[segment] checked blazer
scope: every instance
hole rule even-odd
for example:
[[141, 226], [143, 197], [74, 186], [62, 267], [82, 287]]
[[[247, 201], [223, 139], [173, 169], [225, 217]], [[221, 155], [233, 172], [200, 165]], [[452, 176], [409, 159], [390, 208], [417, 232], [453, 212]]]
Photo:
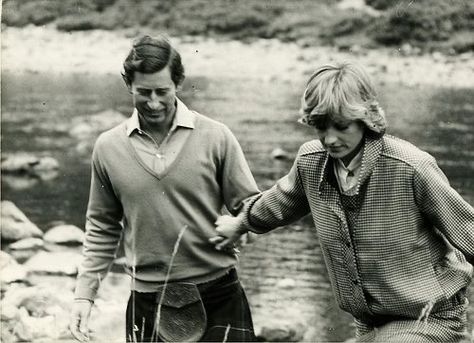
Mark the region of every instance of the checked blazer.
[[[432, 156], [407, 142], [385, 134], [382, 138], [365, 138], [361, 169], [356, 194], [362, 197], [359, 208], [343, 207], [339, 190], [333, 171], [333, 160], [317, 140], [305, 143], [300, 149], [290, 172], [272, 187], [249, 201], [244, 211], [243, 224], [256, 233], [262, 233], [290, 223], [311, 212], [329, 276], [338, 305], [356, 318], [367, 319], [383, 316], [417, 318], [427, 304], [433, 307], [433, 312], [444, 306], [452, 296], [469, 285], [472, 277], [474, 256], [474, 209], [452, 188]], [[348, 221], [349, 211], [356, 211], [351, 215], [352, 220]]]

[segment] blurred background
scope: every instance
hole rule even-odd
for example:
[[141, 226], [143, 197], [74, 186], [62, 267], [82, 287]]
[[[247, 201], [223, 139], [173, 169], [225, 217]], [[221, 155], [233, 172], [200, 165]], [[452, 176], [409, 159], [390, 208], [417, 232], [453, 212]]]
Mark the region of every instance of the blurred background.
[[[411, 142], [435, 156], [453, 186], [470, 204], [474, 204], [474, 93], [473, 34], [474, 2], [465, 0], [368, 0], [364, 1], [308, 0], [160, 0], [4, 0], [2, 11], [1, 155], [2, 239], [2, 341], [69, 340], [65, 320], [70, 303], [80, 248], [89, 188], [91, 150], [98, 134], [119, 123], [132, 113], [131, 99], [120, 77], [121, 64], [130, 46], [130, 40], [139, 34], [167, 33], [182, 55], [187, 77], [179, 97], [191, 108], [228, 125], [240, 142], [259, 186], [263, 191], [288, 172], [299, 146], [314, 137], [312, 131], [296, 123], [300, 99], [307, 77], [320, 64], [332, 61], [355, 60], [366, 66], [378, 86], [381, 105], [385, 108], [390, 126], [388, 132]], [[312, 221], [305, 217], [296, 224], [276, 230], [242, 249], [239, 269], [250, 300], [258, 333], [266, 341], [347, 341], [353, 337], [354, 329], [349, 315], [339, 310], [334, 302]], [[129, 284], [121, 270], [119, 258], [99, 297], [92, 323], [94, 341], [121, 340], [123, 315]], [[470, 286], [470, 332], [474, 319], [474, 286]]]

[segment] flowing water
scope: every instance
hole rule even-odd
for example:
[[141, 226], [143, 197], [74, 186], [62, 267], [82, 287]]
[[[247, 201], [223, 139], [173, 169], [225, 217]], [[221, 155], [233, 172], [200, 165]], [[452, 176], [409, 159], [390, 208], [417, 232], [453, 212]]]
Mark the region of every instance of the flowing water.
[[[74, 133], [74, 127], [85, 122], [94, 114], [104, 110], [113, 109], [127, 115], [132, 111], [131, 100], [119, 77], [89, 74], [59, 75], [29, 74], [13, 75], [7, 73], [2, 76], [2, 130], [1, 135], [2, 153], [23, 152], [52, 156], [60, 162], [59, 176], [51, 180], [17, 178], [2, 174], [2, 200], [12, 200], [34, 222], [43, 230], [60, 221], [83, 227], [88, 193], [90, 172], [89, 168], [90, 148], [95, 136], [82, 141]], [[334, 301], [314, 230], [309, 218], [304, 218], [297, 223], [257, 238], [256, 242], [243, 248], [240, 266], [240, 272], [257, 320], [263, 321], [267, 318], [295, 323], [311, 323], [311, 340], [326, 341], [342, 341], [351, 337], [353, 330], [350, 316], [338, 309]], [[312, 131], [296, 123], [299, 100], [304, 80], [286, 81], [272, 80], [226, 79], [218, 76], [212, 79], [188, 78], [180, 95], [189, 107], [227, 124], [239, 139], [258, 184], [265, 190], [289, 170], [294, 154], [302, 143], [313, 138]], [[473, 90], [405, 87], [400, 85], [380, 84], [380, 101], [386, 110], [390, 126], [389, 132], [408, 140], [434, 155], [453, 186], [470, 204], [474, 204], [474, 122]], [[282, 148], [290, 154], [289, 160], [274, 160], [270, 153], [276, 148]], [[470, 299], [474, 302], [474, 286], [471, 286]], [[471, 304], [469, 317], [474, 318], [474, 310]]]

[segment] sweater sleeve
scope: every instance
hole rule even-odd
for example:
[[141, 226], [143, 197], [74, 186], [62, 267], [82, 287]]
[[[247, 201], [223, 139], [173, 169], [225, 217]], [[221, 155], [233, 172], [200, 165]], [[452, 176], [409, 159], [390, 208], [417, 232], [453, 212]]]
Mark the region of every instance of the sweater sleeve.
[[83, 261], [80, 267], [76, 285], [75, 298], [94, 300], [101, 282], [106, 275], [115, 257], [122, 230], [121, 222], [123, 214], [122, 207], [113, 190], [112, 186], [105, 170], [101, 164], [98, 150], [98, 143], [96, 143], [92, 159], [92, 168], [90, 194], [86, 217], [86, 231], [83, 250]]
[[417, 202], [420, 209], [434, 225], [438, 229], [445, 235], [449, 242], [462, 252], [470, 263], [474, 265], [474, 210], [450, 185], [445, 175], [440, 169], [433, 158], [430, 155], [429, 158], [423, 159], [415, 172], [414, 181], [415, 193]]
[[259, 233], [264, 233], [281, 226], [289, 224], [299, 219], [310, 212], [309, 204], [303, 187], [298, 168], [298, 158], [299, 152], [289, 173], [278, 181], [275, 185], [268, 190], [250, 200], [247, 204], [244, 210], [244, 214], [242, 217], [242, 225], [252, 232]]
[[240, 145], [230, 129], [224, 126], [224, 149], [221, 158], [221, 174], [220, 181], [224, 203], [227, 209], [231, 214], [236, 215], [243, 208], [243, 204], [251, 197], [259, 193], [259, 190], [251, 172]]

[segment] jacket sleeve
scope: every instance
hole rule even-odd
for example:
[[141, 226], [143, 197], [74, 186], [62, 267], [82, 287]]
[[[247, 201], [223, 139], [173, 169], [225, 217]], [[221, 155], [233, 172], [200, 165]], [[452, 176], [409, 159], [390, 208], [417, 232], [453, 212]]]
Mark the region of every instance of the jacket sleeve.
[[310, 212], [308, 201], [303, 187], [298, 167], [298, 159], [300, 152], [297, 157], [289, 173], [278, 181], [273, 187], [259, 195], [256, 196], [249, 201], [244, 210], [243, 221], [243, 226], [256, 233], [264, 233], [281, 226], [289, 224], [299, 219]]
[[474, 208], [469, 204], [452, 188], [443, 172], [441, 171], [433, 157], [429, 156], [429, 158], [423, 159], [415, 170], [414, 184], [416, 200], [420, 209], [434, 225], [439, 230], [444, 234], [451, 244], [463, 253], [471, 264], [474, 264]]
[[224, 140], [221, 152], [221, 171], [218, 176], [222, 191], [223, 200], [227, 209], [231, 214], [236, 215], [241, 211], [245, 202], [251, 197], [259, 193], [259, 190], [246, 160], [240, 145], [230, 129], [224, 126]]
[[92, 168], [90, 194], [86, 217], [86, 231], [83, 249], [83, 261], [80, 267], [76, 285], [75, 298], [94, 300], [101, 282], [106, 275], [115, 257], [117, 248], [121, 237], [122, 227], [121, 223], [123, 212], [121, 204], [114, 192], [109, 179], [104, 169], [101, 165], [98, 150], [97, 143], [93, 153], [92, 162]]

